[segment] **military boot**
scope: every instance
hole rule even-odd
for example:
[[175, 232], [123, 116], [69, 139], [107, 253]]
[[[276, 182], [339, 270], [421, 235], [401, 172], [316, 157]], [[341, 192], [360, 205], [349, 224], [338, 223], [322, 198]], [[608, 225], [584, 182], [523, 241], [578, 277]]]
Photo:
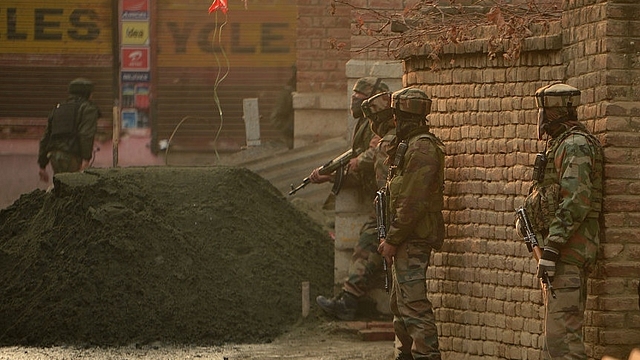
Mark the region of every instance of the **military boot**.
[[357, 307], [357, 297], [345, 291], [342, 291], [341, 293], [330, 299], [320, 296], [316, 297], [316, 301], [323, 311], [341, 320], [354, 320]]
[[405, 353], [399, 353], [395, 359], [396, 360], [413, 360], [413, 358], [411, 354]]

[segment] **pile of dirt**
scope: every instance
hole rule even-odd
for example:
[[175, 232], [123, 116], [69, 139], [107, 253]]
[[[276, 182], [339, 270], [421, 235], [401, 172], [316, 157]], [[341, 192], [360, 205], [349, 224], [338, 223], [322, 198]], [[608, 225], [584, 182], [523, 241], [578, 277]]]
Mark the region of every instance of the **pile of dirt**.
[[311, 298], [333, 292], [333, 243], [326, 231], [308, 216], [291, 205], [277, 189], [256, 174], [242, 168], [219, 166], [215, 167], [159, 167], [96, 169], [80, 174], [60, 174], [55, 177], [53, 190], [49, 192], [38, 190], [23, 195], [13, 204], [0, 212], [0, 344], [41, 346], [66, 344], [103, 346], [141, 344], [156, 342], [208, 345], [269, 342], [297, 322], [301, 315], [301, 282], [310, 281]]

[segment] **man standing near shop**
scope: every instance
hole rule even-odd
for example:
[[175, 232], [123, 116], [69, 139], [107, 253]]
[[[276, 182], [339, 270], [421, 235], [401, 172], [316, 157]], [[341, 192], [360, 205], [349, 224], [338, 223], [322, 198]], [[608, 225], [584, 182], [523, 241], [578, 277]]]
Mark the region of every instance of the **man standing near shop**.
[[90, 80], [83, 78], [76, 78], [69, 83], [68, 91], [69, 95], [66, 101], [59, 103], [50, 113], [43, 137], [40, 141], [38, 159], [40, 181], [49, 182], [49, 175], [45, 167], [50, 163], [54, 174], [66, 172], [75, 172], [84, 170], [89, 166], [93, 153], [94, 140], [97, 129], [97, 121], [101, 114], [97, 106], [90, 100], [93, 92], [94, 85]]

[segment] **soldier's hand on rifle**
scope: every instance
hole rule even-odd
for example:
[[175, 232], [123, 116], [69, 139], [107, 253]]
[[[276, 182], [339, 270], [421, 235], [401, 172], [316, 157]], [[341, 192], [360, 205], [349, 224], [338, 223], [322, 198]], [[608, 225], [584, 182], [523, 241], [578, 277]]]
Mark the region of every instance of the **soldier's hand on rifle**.
[[395, 245], [390, 244], [385, 241], [385, 239], [381, 239], [381, 241], [378, 247], [378, 252], [384, 257], [387, 264], [393, 264], [393, 259], [395, 255], [397, 250], [397, 246]]
[[547, 247], [544, 250], [541, 258], [538, 263], [538, 267], [536, 276], [541, 279], [545, 280], [545, 275], [548, 276], [549, 281], [552, 282], [556, 271], [556, 262], [559, 257], [559, 253], [555, 249]]
[[355, 157], [350, 160], [347, 166], [350, 171], [358, 171], [358, 157]]
[[323, 183], [329, 181], [333, 181], [333, 174], [323, 175], [322, 176], [319, 172], [320, 168], [317, 168], [313, 170], [309, 176], [310, 181], [313, 183]]

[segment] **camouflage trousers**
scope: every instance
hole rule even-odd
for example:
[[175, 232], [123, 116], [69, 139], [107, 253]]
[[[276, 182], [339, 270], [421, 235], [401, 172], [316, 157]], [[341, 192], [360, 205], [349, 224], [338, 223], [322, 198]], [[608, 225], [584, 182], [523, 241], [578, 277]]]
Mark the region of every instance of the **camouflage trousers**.
[[382, 257], [377, 251], [379, 243], [376, 220], [370, 219], [361, 227], [359, 240], [354, 249], [350, 262], [348, 273], [348, 277], [343, 285], [344, 290], [358, 297], [365, 295], [371, 286], [372, 276], [382, 269]]
[[578, 266], [557, 262], [556, 267], [556, 272], [552, 283], [556, 296], [555, 300], [545, 289], [544, 299], [546, 312], [545, 321], [545, 359], [559, 360], [563, 359], [582, 360], [587, 358], [583, 341], [582, 329], [587, 296], [586, 289], [586, 273]]
[[430, 260], [431, 248], [425, 240], [409, 240], [399, 246], [394, 259], [393, 270], [393, 285], [390, 297], [390, 308], [394, 315], [393, 324], [396, 337], [395, 346], [397, 353], [411, 354], [414, 360], [422, 359], [435, 360], [441, 360], [438, 343], [438, 334], [431, 302], [427, 299], [426, 273]]
[[71, 172], [76, 172], [80, 170], [82, 162], [81, 158], [75, 155], [66, 152], [54, 150], [55, 151], [50, 151], [47, 155], [50, 161], [52, 169], [54, 174], [60, 173]]

